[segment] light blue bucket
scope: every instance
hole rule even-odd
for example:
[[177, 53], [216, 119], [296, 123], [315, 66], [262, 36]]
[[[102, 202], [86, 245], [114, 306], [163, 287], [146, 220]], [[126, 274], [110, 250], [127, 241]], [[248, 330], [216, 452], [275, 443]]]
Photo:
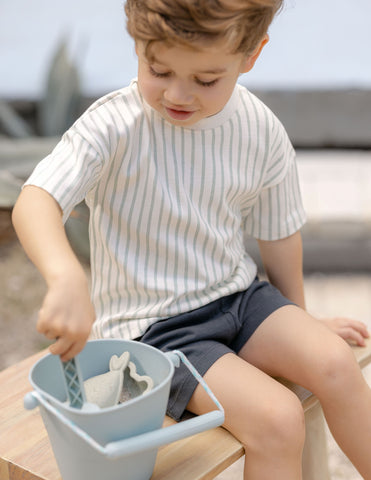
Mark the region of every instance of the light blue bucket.
[[[137, 342], [112, 339], [89, 341], [78, 357], [83, 380], [106, 372], [112, 355], [120, 355], [127, 350], [130, 354], [130, 359], [136, 364], [138, 373], [151, 376], [154, 382], [154, 389], [146, 394], [116, 406], [96, 411], [85, 411], [70, 407], [66, 402], [67, 398], [63, 374], [59, 358], [49, 354], [42, 358], [32, 367], [29, 378], [34, 391], [26, 395], [24, 400], [25, 408], [30, 409], [40, 406], [40, 410], [63, 480], [148, 480], [151, 476], [154, 468], [158, 447], [220, 425], [224, 422], [224, 413], [221, 406], [200, 376], [181, 352], [175, 351], [166, 353], [145, 344]], [[174, 372], [174, 367], [179, 365], [181, 359], [212, 398], [218, 409], [208, 413], [162, 429], [168, 400], [171, 380]]]

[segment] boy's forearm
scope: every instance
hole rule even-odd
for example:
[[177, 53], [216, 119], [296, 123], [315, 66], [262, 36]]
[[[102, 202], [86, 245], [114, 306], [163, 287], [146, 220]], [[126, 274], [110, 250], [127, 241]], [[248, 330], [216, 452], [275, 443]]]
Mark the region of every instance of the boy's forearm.
[[32, 186], [26, 186], [23, 190], [13, 210], [12, 218], [14, 227], [24, 249], [31, 260], [36, 266], [48, 284], [59, 277], [69, 272], [69, 274], [81, 273], [82, 268], [73, 252], [66, 235], [62, 221], [62, 213], [60, 208], [56, 201], [45, 191], [40, 188]]
[[91, 302], [87, 279], [83, 269], [73, 251], [66, 236], [62, 220], [62, 212], [56, 201], [45, 191], [37, 187], [27, 186], [22, 192], [13, 210], [13, 222], [20, 240], [26, 252], [43, 276], [48, 286], [46, 295], [40, 309], [37, 324], [37, 330], [49, 339], [54, 341], [50, 348], [51, 353], [61, 356], [62, 361], [66, 361], [79, 353], [83, 348], [88, 338], [95, 317], [94, 308]]
[[297, 232], [289, 237], [274, 241], [266, 241], [258, 240], [261, 256], [266, 273], [270, 282], [280, 290], [283, 295], [301, 307], [305, 309], [304, 287], [302, 266], [303, 260], [301, 233]]

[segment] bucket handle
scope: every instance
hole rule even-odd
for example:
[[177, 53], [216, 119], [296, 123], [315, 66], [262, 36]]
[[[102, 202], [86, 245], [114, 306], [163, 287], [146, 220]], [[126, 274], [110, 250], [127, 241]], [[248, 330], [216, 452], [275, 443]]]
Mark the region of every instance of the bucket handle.
[[224, 412], [223, 408], [201, 376], [182, 352], [175, 350], [165, 354], [176, 367], [179, 366], [181, 360], [196, 379], [202, 386], [216, 405], [218, 409], [196, 417], [175, 424], [171, 426], [148, 432], [132, 437], [108, 443], [107, 445], [103, 446], [95, 440], [71, 420], [67, 418], [57, 409], [46, 400], [43, 395], [36, 391], [26, 394], [24, 401], [25, 408], [29, 410], [34, 409], [40, 404], [48, 411], [56, 417], [66, 426], [98, 452], [111, 460], [123, 456], [155, 449], [161, 446], [221, 425], [224, 421]]

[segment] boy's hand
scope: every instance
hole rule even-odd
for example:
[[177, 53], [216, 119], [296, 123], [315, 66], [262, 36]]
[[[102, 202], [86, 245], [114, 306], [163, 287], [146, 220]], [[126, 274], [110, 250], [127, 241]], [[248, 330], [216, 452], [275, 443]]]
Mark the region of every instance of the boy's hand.
[[329, 318], [321, 319], [331, 330], [350, 343], [355, 344], [359, 346], [365, 346], [365, 338], [369, 338], [369, 333], [366, 325], [362, 322], [347, 318], [343, 317], [336, 317], [334, 318]]
[[57, 279], [50, 283], [48, 290], [38, 317], [37, 328], [38, 332], [44, 335], [51, 340], [56, 339], [55, 343], [51, 345], [49, 349], [52, 354], [60, 355], [62, 361], [66, 361], [77, 355], [84, 347], [90, 333], [91, 328], [95, 318], [94, 310], [90, 298], [87, 282], [84, 274], [71, 275]]

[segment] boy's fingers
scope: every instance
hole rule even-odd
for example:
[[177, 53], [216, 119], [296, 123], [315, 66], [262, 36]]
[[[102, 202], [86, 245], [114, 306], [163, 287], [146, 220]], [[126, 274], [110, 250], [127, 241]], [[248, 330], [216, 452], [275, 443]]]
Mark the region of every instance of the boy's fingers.
[[356, 329], [351, 327], [346, 327], [348, 328], [343, 328], [339, 330], [338, 334], [345, 340], [351, 343], [353, 343], [359, 346], [365, 346], [365, 336], [360, 332]]
[[58, 340], [58, 336], [54, 331], [50, 330], [47, 330], [49, 331], [42, 332], [46, 338], [50, 339], [48, 340], [52, 340], [54, 339]]
[[347, 339], [355, 343], [359, 346], [365, 346], [365, 343], [364, 336], [358, 332], [357, 332], [354, 330], [352, 330], [349, 334]]
[[366, 324], [360, 321], [355, 320], [343, 317], [334, 317], [336, 318], [324, 319], [324, 320], [328, 325], [331, 329], [338, 332], [351, 330], [357, 332], [365, 338], [369, 338], [370, 335]]
[[369, 336], [368, 328], [367, 327], [363, 322], [357, 321], [353, 321], [349, 322], [348, 320], [348, 328], [349, 328], [356, 332], [364, 338], [368, 338]]
[[49, 348], [49, 350], [52, 354], [60, 356], [63, 362], [67, 361], [76, 356], [84, 348], [86, 341], [72, 341], [65, 338], [58, 338]]
[[75, 342], [68, 351], [64, 353], [61, 357], [62, 362], [63, 361], [67, 361], [74, 357], [79, 353], [81, 352], [81, 351], [84, 347], [86, 342]]
[[73, 342], [65, 337], [61, 337], [56, 339], [55, 343], [51, 344], [49, 348], [50, 352], [54, 355], [60, 355], [62, 359], [62, 357], [64, 357], [71, 348], [73, 344]]
[[362, 334], [365, 338], [369, 338], [370, 334], [367, 327], [368, 326], [361, 322], [357, 322], [359, 323], [359, 327], [358, 329]]

